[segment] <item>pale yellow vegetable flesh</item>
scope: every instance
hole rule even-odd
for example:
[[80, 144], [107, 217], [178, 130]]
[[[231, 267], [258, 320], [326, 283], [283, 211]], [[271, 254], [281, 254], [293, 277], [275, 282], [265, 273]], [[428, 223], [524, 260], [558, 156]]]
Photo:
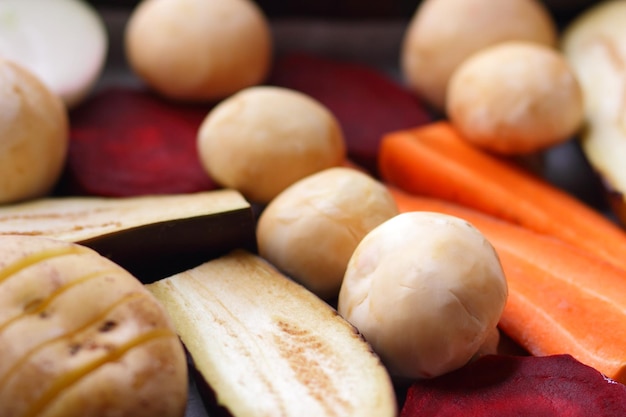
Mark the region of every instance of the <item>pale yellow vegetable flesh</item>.
[[13, 417], [130, 416], [162, 416], [181, 417], [184, 413], [187, 395], [187, 365], [184, 351], [166, 312], [154, 297], [130, 274], [96, 252], [78, 245], [45, 238], [22, 236], [0, 236], [0, 408], [0, 415]]
[[32, 200], [17, 204], [0, 206], [0, 235], [14, 234], [43, 236], [69, 242], [81, 243], [104, 236], [165, 222], [217, 214], [224, 211], [246, 209], [251, 206], [241, 194], [233, 190], [214, 190], [212, 191], [184, 194], [126, 197], [122, 198], [89, 196], [75, 197], [51, 197]]
[[237, 251], [187, 271], [148, 285], [148, 289], [163, 303], [172, 317], [176, 327], [198, 370], [215, 394], [217, 403], [235, 417], [276, 415], [278, 409], [281, 416], [332, 416], [393, 417], [397, 415], [395, 394], [388, 374], [378, 358], [353, 327], [343, 319], [327, 304], [310, 292], [283, 275], [261, 258], [248, 252]]
[[159, 93], [170, 98], [187, 101], [217, 101], [245, 88], [261, 83], [267, 76], [271, 65], [273, 45], [269, 24], [261, 9], [251, 0], [147, 0], [139, 3], [130, 16], [124, 37], [126, 56], [131, 67], [138, 76]]

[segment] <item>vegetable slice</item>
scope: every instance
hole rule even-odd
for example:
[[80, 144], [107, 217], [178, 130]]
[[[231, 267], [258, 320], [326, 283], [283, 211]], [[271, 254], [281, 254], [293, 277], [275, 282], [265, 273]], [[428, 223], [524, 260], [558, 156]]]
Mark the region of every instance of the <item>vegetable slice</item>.
[[0, 352], [2, 359], [0, 367], [0, 416], [42, 417], [103, 416], [117, 415], [182, 417], [187, 396], [187, 365], [184, 350], [164, 309], [135, 277], [94, 251], [76, 244], [40, 237], [11, 235], [0, 237]]
[[88, 2], [76, 0], [2, 0], [0, 4], [0, 55], [21, 64], [35, 74], [70, 107], [74, 107], [88, 95], [99, 77], [104, 66], [108, 48], [108, 37], [104, 22], [98, 13]]
[[40, 199], [14, 205], [0, 207], [0, 235], [14, 234], [49, 237], [64, 241], [79, 243], [94, 249], [119, 264], [144, 281], [150, 281], [179, 272], [240, 247], [252, 249], [256, 247], [254, 214], [250, 205], [239, 193], [233, 190], [224, 189], [187, 194], [127, 197], [61, 197]]
[[236, 251], [187, 271], [147, 285], [148, 289], [165, 305], [183, 342], [189, 351], [197, 369], [215, 393], [218, 405], [235, 417], [272, 415], [293, 416], [311, 415], [320, 416], [352, 415], [384, 417], [396, 415], [396, 401], [390, 378], [379, 359], [351, 325], [339, 316], [334, 309], [303, 287], [283, 275], [261, 258], [245, 251]]
[[435, 211], [460, 217], [470, 222], [481, 231], [494, 246], [500, 258], [509, 287], [509, 296], [499, 324], [500, 328], [530, 353], [539, 356], [554, 354], [570, 354], [578, 360], [597, 369], [617, 381], [626, 383], [626, 281], [623, 271], [587, 253], [579, 248], [546, 235], [542, 235], [471, 209], [438, 199], [414, 196], [392, 189], [395, 198], [401, 212], [417, 210]]
[[626, 271], [626, 234], [621, 228], [598, 212], [565, 192], [520, 168], [472, 147], [463, 138], [448, 122], [441, 121], [420, 128], [390, 133], [382, 140], [379, 164], [382, 178], [389, 183], [411, 193], [446, 199], [490, 214], [518, 224], [541, 233], [552, 235], [586, 250]]
[[486, 356], [463, 368], [439, 378], [415, 383], [410, 387], [400, 417], [454, 417], [463, 416], [484, 417], [503, 417], [512, 416], [539, 417], [549, 416], [560, 417], [611, 417], [626, 414], [626, 386], [608, 379], [595, 370], [582, 364], [567, 354], [542, 357], [499, 356]]
[[217, 188], [201, 166], [196, 147], [197, 130], [211, 107], [210, 105], [187, 105], [168, 101], [141, 89], [111, 87], [96, 94], [70, 112], [70, 144], [65, 175], [57, 188], [57, 194], [74, 195], [126, 196], [198, 192]]
[[270, 83], [304, 92], [324, 104], [338, 119], [341, 125], [348, 149], [349, 157], [355, 162], [372, 172], [376, 170], [376, 161], [381, 136], [387, 132], [423, 124], [432, 120], [432, 116], [415, 95], [384, 73], [373, 68], [353, 62], [330, 59], [312, 54], [298, 53], [290, 53], [278, 58], [270, 78]]

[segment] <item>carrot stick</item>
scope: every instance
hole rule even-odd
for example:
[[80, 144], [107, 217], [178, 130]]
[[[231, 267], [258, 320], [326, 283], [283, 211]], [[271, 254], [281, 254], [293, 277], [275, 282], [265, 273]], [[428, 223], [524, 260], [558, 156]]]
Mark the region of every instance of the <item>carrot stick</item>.
[[500, 258], [509, 288], [509, 295], [499, 326], [512, 339], [535, 356], [567, 353], [619, 382], [626, 383], [626, 273], [574, 246], [547, 235], [543, 235], [472, 209], [439, 199], [415, 196], [390, 187], [401, 212], [412, 211], [433, 211], [452, 215], [465, 219], [478, 228], [493, 245]]
[[569, 194], [515, 165], [481, 151], [468, 144], [448, 122], [440, 121], [411, 130], [392, 132], [383, 138], [379, 154], [379, 171], [383, 180], [411, 193], [441, 198], [505, 219], [541, 233], [549, 234], [583, 248], [626, 270], [626, 232], [601, 214]]

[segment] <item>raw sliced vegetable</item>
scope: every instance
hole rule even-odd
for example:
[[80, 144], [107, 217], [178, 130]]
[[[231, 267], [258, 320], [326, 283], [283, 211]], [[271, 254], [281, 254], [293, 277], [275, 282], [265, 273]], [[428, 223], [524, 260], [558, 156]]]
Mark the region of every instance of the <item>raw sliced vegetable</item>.
[[124, 198], [88, 197], [60, 197], [40, 199], [9, 206], [0, 207], [0, 235], [16, 235], [43, 236], [69, 242], [79, 243], [92, 248], [123, 266], [143, 281], [152, 281], [192, 267], [237, 248], [255, 248], [255, 219], [249, 203], [238, 192], [231, 190], [213, 190], [213, 191], [185, 194], [128, 197]]
[[369, 346], [354, 328], [327, 304], [312, 293], [280, 273], [262, 258], [246, 251], [236, 251], [190, 270], [146, 286], [160, 300], [172, 316], [176, 329], [189, 352], [201, 377], [215, 394], [215, 398], [204, 397], [210, 410], [220, 407], [233, 417], [277, 415], [286, 416], [331, 416], [394, 417], [397, 412], [396, 400], [389, 375]]
[[185, 352], [166, 310], [136, 278], [111, 261], [84, 246], [41, 237], [27, 236], [0, 236], [0, 378], [0, 414], [4, 417], [67, 417], [92, 416], [183, 417], [188, 393], [188, 376]]
[[[142, 194], [184, 193], [212, 189], [217, 186], [200, 163], [196, 143], [198, 129], [213, 106], [209, 104], [185, 104], [168, 101], [143, 89], [127, 87], [112, 87], [95, 94], [71, 112], [71, 140], [66, 171], [57, 189], [58, 194], [74, 195], [131, 196]], [[338, 119], [343, 131], [349, 154], [353, 161], [371, 171], [375, 169], [380, 139], [385, 132], [407, 128], [425, 123], [431, 119], [415, 97], [382, 74], [363, 65], [344, 63], [306, 55], [288, 55], [276, 62], [269, 84], [290, 88], [308, 94], [326, 106]]]
[[350, 158], [372, 172], [376, 172], [376, 160], [381, 138], [386, 132], [413, 127], [432, 120], [432, 116], [415, 95], [387, 74], [374, 68], [360, 63], [328, 58], [311, 54], [299, 53], [290, 53], [278, 58], [275, 64], [269, 82], [275, 85], [294, 89], [308, 94], [322, 103], [336, 116], [342, 127]]
[[17, 62], [35, 74], [51, 91], [59, 96], [68, 107], [74, 107], [88, 95], [98, 80], [104, 66], [108, 48], [108, 36], [103, 19], [99, 14], [88, 2], [79, 0], [1, 0], [0, 8], [0, 55], [7, 59]]
[[439, 212], [463, 218], [479, 229], [494, 246], [500, 258], [509, 287], [509, 296], [499, 324], [500, 328], [527, 351], [537, 356], [556, 354], [569, 354], [585, 364], [593, 367], [619, 382], [626, 383], [626, 278], [626, 274], [621, 270], [576, 247], [552, 237], [536, 233], [524, 228], [459, 205], [438, 199], [415, 196], [390, 188], [401, 212], [417, 210]]
[[581, 363], [568, 355], [553, 355], [544, 357], [520, 356], [492, 356], [486, 356], [463, 368], [438, 378], [414, 383], [409, 389], [399, 417], [514, 417], [518, 416], [531, 417], [610, 417], [626, 415], [626, 387], [607, 378], [597, 371]]
[[186, 105], [170, 102], [144, 90], [125, 87], [111, 87], [92, 96], [70, 113], [70, 147], [65, 175], [58, 187], [57, 193], [71, 195], [128, 196], [156, 194], [187, 193], [212, 189], [217, 187], [201, 166], [196, 147], [197, 130], [212, 105]]
[[379, 167], [382, 178], [389, 183], [411, 193], [435, 197], [455, 202], [507, 220], [538, 232], [554, 236], [586, 250], [626, 271], [626, 232], [601, 214], [569, 194], [513, 164], [483, 152], [469, 145], [450, 123], [441, 121], [420, 128], [390, 133], [383, 140], [379, 157]]

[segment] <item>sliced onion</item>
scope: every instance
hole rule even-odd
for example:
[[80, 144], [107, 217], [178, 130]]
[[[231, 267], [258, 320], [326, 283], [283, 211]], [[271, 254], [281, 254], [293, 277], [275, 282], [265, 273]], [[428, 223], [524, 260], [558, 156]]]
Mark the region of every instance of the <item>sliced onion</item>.
[[108, 48], [108, 36], [103, 20], [96, 10], [87, 3], [79, 0], [1, 0], [0, 5], [0, 56], [20, 64], [28, 69], [37, 76], [70, 107], [76, 105], [90, 92], [100, 75], [104, 65]]

